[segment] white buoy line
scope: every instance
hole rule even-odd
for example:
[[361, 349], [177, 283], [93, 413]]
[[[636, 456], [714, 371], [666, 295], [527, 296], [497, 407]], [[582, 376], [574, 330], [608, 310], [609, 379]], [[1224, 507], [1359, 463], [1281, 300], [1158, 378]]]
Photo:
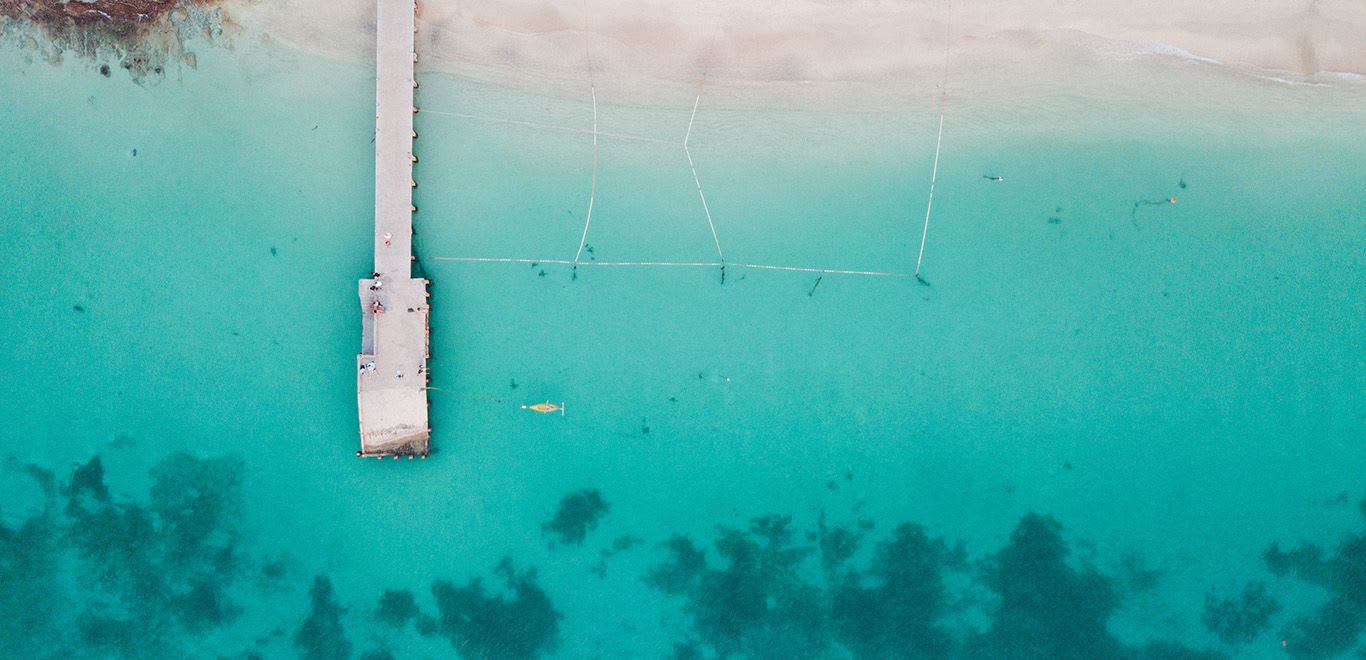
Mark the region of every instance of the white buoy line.
[[[423, 109], [424, 114], [588, 135], [592, 135], [592, 154], [589, 198], [581, 237], [573, 259], [539, 259], [516, 257], [425, 257], [425, 260], [472, 263], [554, 264], [572, 266], [635, 267], [721, 268], [723, 284], [726, 266], [733, 268], [821, 274], [905, 278], [914, 278], [924, 283], [921, 272], [933, 206], [945, 122], [951, 26], [951, 0], [949, 0], [949, 12], [946, 16], [945, 54], [940, 96], [937, 134], [922, 234], [914, 273], [748, 263], [733, 263], [726, 261], [714, 220], [700, 180], [695, 159], [691, 153], [690, 142], [699, 110], [706, 75], [705, 70], [699, 84], [685, 133], [681, 142], [643, 135], [600, 131], [596, 87], [589, 70], [592, 125], [588, 128], [502, 117]], [[595, 202], [599, 161], [599, 137], [679, 146], [683, 149], [717, 254], [718, 261], [583, 261], [582, 256], [586, 248]]]
[[574, 260], [575, 265], [579, 262], [585, 246], [591, 220], [596, 191], [596, 183], [598, 167], [598, 118], [595, 86], [590, 86], [590, 92], [592, 100], [593, 122], [593, 151], [590, 194], [586, 215], [586, 219], [581, 238]]
[[[496, 123], [514, 125], [539, 129], [560, 131], [578, 134], [595, 134], [592, 128], [577, 127], [564, 125], [465, 113], [431, 110], [424, 106], [422, 110], [423, 115], [429, 114], [457, 118], [486, 123]], [[596, 136], [606, 138], [612, 138], [673, 146], [682, 146], [678, 141], [647, 136], [606, 131], [597, 131]]]
[[665, 267], [688, 268], [715, 268], [724, 266], [732, 268], [843, 275], [870, 276], [901, 278], [912, 278], [912, 274], [887, 271], [876, 271], [776, 265], [767, 264], [722, 262], [638, 261], [588, 261], [578, 262], [571, 260], [557, 259], [508, 258], [498, 257], [426, 257], [425, 260], [456, 262], [491, 263], [525, 264], [536, 265], [549, 264], [577, 266], [616, 267]]
[[[904, 278], [913, 278], [912, 274], [889, 271], [846, 269], [751, 263], [733, 263], [726, 260], [690, 147], [691, 138], [699, 110], [702, 89], [699, 85], [683, 140], [679, 142], [600, 131], [596, 84], [590, 84], [590, 100], [592, 115], [591, 128], [581, 128], [503, 118], [485, 117], [456, 113], [424, 110], [424, 113], [438, 114], [469, 119], [589, 134], [593, 136], [589, 197], [584, 225], [574, 259], [509, 257], [453, 257], [443, 256], [425, 257], [424, 260], [449, 262], [554, 265], [607, 267], [730, 268], [818, 274]], [[680, 146], [684, 152], [717, 253], [717, 261], [612, 261], [582, 260], [591, 226], [596, 194], [597, 173], [599, 166], [598, 140], [599, 136], [617, 136]]]
[[914, 275], [919, 282], [926, 283], [921, 276], [921, 270], [932, 210], [937, 179], [937, 173], [940, 157], [946, 108], [949, 60], [952, 41], [951, 36], [952, 0], [948, 0], [945, 18], [945, 33], [944, 60], [940, 90], [938, 128], [933, 163], [921, 240]]
[[682, 145], [689, 164], [696, 187], [717, 251], [718, 256], [724, 263], [724, 255], [720, 245], [714, 222], [702, 188], [695, 164], [688, 145], [700, 102], [701, 90], [699, 85], [699, 92], [696, 97], [689, 123]]

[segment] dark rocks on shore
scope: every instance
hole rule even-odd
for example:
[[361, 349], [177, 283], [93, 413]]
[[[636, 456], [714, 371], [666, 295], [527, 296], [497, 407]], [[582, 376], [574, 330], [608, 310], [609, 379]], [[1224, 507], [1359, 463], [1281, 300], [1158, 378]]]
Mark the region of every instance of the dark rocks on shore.
[[[160, 80], [170, 64], [183, 64], [195, 68], [196, 57], [183, 49], [184, 39], [191, 35], [212, 37], [221, 31], [220, 0], [0, 0], [0, 23], [6, 20], [37, 29], [30, 42], [51, 63], [60, 63], [66, 53], [97, 61], [116, 61], [140, 84]], [[112, 75], [110, 64], [101, 64], [97, 71], [106, 78]]]

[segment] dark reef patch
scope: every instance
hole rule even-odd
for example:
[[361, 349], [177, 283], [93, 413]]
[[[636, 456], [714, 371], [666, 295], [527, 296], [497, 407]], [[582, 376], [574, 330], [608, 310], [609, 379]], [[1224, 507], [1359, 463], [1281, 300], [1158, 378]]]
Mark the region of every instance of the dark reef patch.
[[801, 576], [800, 565], [813, 552], [813, 548], [794, 546], [790, 518], [782, 515], [753, 519], [748, 530], [726, 529], [714, 545], [723, 565], [720, 569], [707, 569], [700, 572], [690, 587], [689, 609], [699, 638], [722, 654], [741, 653], [749, 656], [788, 657], [814, 657], [828, 647], [830, 631], [820, 590]]
[[[57, 623], [68, 606], [60, 592], [52, 587], [57, 578], [61, 531], [57, 520], [51, 511], [46, 511], [13, 528], [0, 523], [0, 646], [12, 657], [43, 657], [53, 639], [61, 639], [62, 633]], [[51, 474], [32, 467], [28, 472], [47, 492], [51, 493]]]
[[224, 590], [208, 579], [200, 578], [191, 584], [188, 592], [177, 594], [172, 597], [171, 603], [179, 618], [187, 630], [193, 632], [200, 632], [228, 622], [236, 618], [243, 610], [226, 597]]
[[1054, 518], [1031, 513], [1020, 519], [1006, 547], [984, 562], [981, 581], [997, 597], [988, 629], [968, 639], [965, 648], [968, 657], [1004, 657], [1025, 659], [1146, 658], [1218, 658], [1219, 654], [1189, 649], [1173, 642], [1157, 641], [1137, 648], [1125, 645], [1109, 631], [1108, 621], [1122, 603], [1115, 579], [1084, 563], [1072, 566], [1070, 550], [1062, 535], [1062, 527]]
[[412, 592], [405, 589], [403, 590], [386, 590], [381, 598], [377, 613], [377, 620], [391, 625], [400, 626], [418, 617], [419, 610]]
[[722, 528], [714, 546], [721, 565], [713, 568], [702, 551], [685, 538], [677, 535], [666, 544], [672, 558], [649, 572], [646, 582], [667, 593], [683, 596], [698, 641], [720, 656], [807, 658], [822, 657], [830, 650], [831, 630], [826, 597], [820, 588], [806, 579], [801, 568], [815, 548], [794, 545], [790, 517], [770, 516], [753, 519], [747, 529]]
[[621, 535], [614, 539], [610, 551], [613, 554], [629, 550], [642, 542], [641, 538], [629, 535]]
[[1108, 631], [1106, 622], [1120, 602], [1111, 581], [1089, 566], [1075, 569], [1067, 564], [1069, 551], [1061, 535], [1061, 525], [1050, 517], [1029, 514], [1019, 522], [1007, 546], [987, 562], [984, 572], [984, 584], [1000, 599], [988, 631], [970, 641], [971, 654], [987, 657], [1052, 658], [1072, 658], [1119, 657], [1121, 649], [1119, 642]]
[[311, 607], [308, 615], [294, 636], [294, 644], [302, 653], [305, 660], [345, 660], [351, 656], [352, 643], [346, 639], [340, 616], [346, 611], [335, 600], [331, 583], [327, 577], [319, 575], [315, 579], [310, 591]]
[[[813, 525], [797, 526], [789, 516], [769, 515], [703, 537], [676, 535], [650, 550], [632, 535], [601, 536], [592, 550], [552, 554], [606, 575], [606, 562], [620, 552], [659, 552], [660, 560], [644, 572], [644, 584], [677, 600], [684, 624], [659, 652], [670, 657], [824, 658], [1201, 659], [1221, 656], [1164, 640], [1122, 642], [1109, 628], [1128, 597], [1157, 588], [1160, 574], [1131, 552], [1101, 571], [1084, 540], [1070, 540], [1058, 520], [1034, 513], [1021, 517], [1005, 545], [986, 549], [970, 561], [965, 548], [910, 522], [883, 529], [865, 517], [833, 522], [822, 512]], [[107, 481], [106, 468], [122, 467], [109, 457], [93, 456], [58, 477], [38, 466], [23, 466], [41, 491], [34, 514], [0, 523], [0, 645], [6, 657], [195, 657], [238, 625], [256, 624], [242, 613], [257, 594], [285, 591], [302, 606], [298, 573], [285, 559], [250, 557], [242, 528], [243, 463], [237, 458], [200, 458], [177, 452], [151, 467], [147, 498], [131, 498]], [[253, 652], [272, 658], [295, 649], [306, 658], [391, 658], [386, 635], [420, 635], [467, 658], [531, 658], [554, 653], [560, 645], [562, 616], [533, 571], [504, 560], [491, 577], [431, 583], [435, 612], [406, 589], [386, 590], [354, 619], [369, 621], [346, 636], [346, 612], [325, 575], [312, 580], [308, 613], [291, 608], [288, 623], [266, 622], [276, 630], [256, 637]], [[1270, 573], [1322, 587], [1326, 597], [1322, 606], [1285, 616], [1270, 587], [1259, 582], [1206, 595], [1201, 623], [1228, 648], [1262, 641], [1280, 624], [1288, 655], [1305, 658], [1356, 657], [1366, 628], [1366, 528], [1329, 545], [1270, 546], [1263, 556]], [[561, 543], [583, 545], [610, 507], [597, 490], [584, 489], [566, 495], [541, 531]], [[622, 622], [628, 636], [641, 621]], [[223, 657], [245, 657], [237, 645]]]
[[695, 642], [674, 643], [668, 658], [671, 660], [703, 660], [704, 657], [701, 650]]
[[281, 579], [285, 576], [287, 569], [285, 562], [281, 559], [275, 559], [266, 562], [261, 565], [259, 573], [262, 580], [269, 582], [277, 581]]
[[434, 582], [432, 588], [439, 614], [435, 617], [419, 614], [418, 629], [423, 636], [444, 636], [462, 657], [497, 659], [531, 658], [554, 651], [559, 645], [558, 627], [561, 616], [537, 582], [535, 570], [517, 571], [508, 558], [498, 565], [497, 571], [511, 597], [498, 593], [487, 593], [480, 578], [471, 579], [463, 588], [446, 581]]
[[1206, 594], [1202, 623], [1225, 644], [1239, 644], [1252, 641], [1265, 629], [1274, 615], [1280, 611], [1280, 604], [1267, 594], [1265, 584], [1258, 582], [1249, 582], [1239, 597], [1220, 597], [1213, 593]]
[[240, 460], [234, 458], [198, 459], [183, 453], [173, 454], [153, 468], [154, 483], [150, 491], [152, 511], [160, 521], [162, 533], [168, 537], [169, 558], [175, 561], [207, 558], [221, 569], [230, 569], [222, 563], [233, 561], [232, 546], [236, 532], [233, 522], [240, 518], [240, 497], [223, 497], [224, 493], [240, 493], [242, 466]]
[[31, 465], [26, 470], [38, 482], [47, 498], [42, 512], [15, 528], [0, 527], [0, 648], [16, 651], [18, 657], [52, 657], [72, 654], [82, 647], [100, 656], [168, 657], [183, 656], [182, 641], [236, 620], [242, 609], [229, 595], [238, 582], [244, 562], [236, 550], [239, 540], [241, 462], [233, 458], [201, 459], [175, 453], [152, 468], [151, 503], [118, 496], [106, 485], [104, 463], [98, 455], [77, 466], [59, 484], [49, 471]]
[[62, 494], [73, 500], [88, 496], [99, 502], [107, 502], [109, 498], [109, 492], [104, 482], [104, 474], [102, 462], [99, 456], [94, 456], [84, 464], [79, 465], [74, 471], [69, 481], [62, 489]]
[[105, 630], [113, 619], [144, 648], [170, 643], [174, 632], [197, 633], [233, 620], [241, 611], [226, 594], [237, 578], [240, 562], [235, 550], [239, 535], [241, 461], [234, 458], [198, 459], [182, 452], [169, 456], [152, 469], [151, 503], [148, 507], [111, 497], [104, 483], [102, 466], [98, 456], [76, 470], [62, 491], [68, 496], [66, 511], [71, 523], [66, 532], [83, 562], [84, 573], [94, 589], [106, 597], [92, 599], [82, 615], [82, 635], [121, 644], [122, 634]]
[[555, 516], [541, 527], [545, 534], [557, 537], [559, 542], [578, 545], [582, 544], [588, 533], [596, 529], [601, 517], [607, 513], [611, 505], [603, 499], [600, 492], [595, 489], [586, 489], [565, 495], [560, 502]]
[[871, 528], [871, 524], [853, 529], [842, 525], [828, 526], [825, 514], [823, 510], [819, 516], [817, 533], [808, 534], [808, 538], [818, 542], [822, 566], [829, 580], [845, 562], [851, 558], [860, 546], [864, 536]]
[[[1360, 533], [1348, 535], [1339, 544], [1334, 554], [1329, 556], [1317, 545], [1303, 544], [1290, 551], [1283, 551], [1275, 543], [1264, 552], [1263, 557], [1270, 571], [1278, 576], [1292, 576], [1328, 591], [1328, 600], [1313, 613], [1296, 617], [1282, 632], [1287, 651], [1292, 657], [1309, 658], [1330, 658], [1345, 655], [1353, 649], [1366, 629], [1366, 530]], [[1358, 506], [1366, 519], [1366, 498]]]
[[1162, 571], [1148, 567], [1141, 556], [1130, 552], [1122, 558], [1120, 566], [1123, 585], [1131, 592], [1144, 592], [1153, 590], [1158, 586], [1163, 576]]
[[670, 560], [653, 568], [646, 577], [646, 583], [665, 593], [676, 595], [685, 594], [695, 579], [706, 567], [705, 553], [694, 545], [692, 541], [682, 535], [676, 535], [664, 544], [670, 555]]
[[678, 534], [664, 544], [666, 559], [648, 572], [644, 580], [655, 589], [679, 597], [692, 625], [674, 648], [675, 657], [820, 658], [1121, 658], [1215, 658], [1221, 656], [1161, 640], [1134, 647], [1123, 643], [1109, 631], [1109, 620], [1123, 601], [1115, 579], [1087, 565], [1075, 565], [1061, 526], [1051, 518], [1030, 513], [1019, 522], [1008, 544], [973, 570], [964, 547], [931, 535], [923, 526], [905, 523], [893, 528], [889, 537], [865, 549], [872, 525], [862, 520], [853, 526], [829, 525], [822, 514], [815, 530], [798, 538], [788, 517], [770, 516], [753, 519], [747, 529], [721, 528], [711, 547], [702, 547]]
[[[954, 650], [954, 640], [942, 621], [951, 610], [943, 575], [947, 569], [966, 569], [966, 550], [960, 545], [951, 547], [941, 539], [930, 537], [923, 527], [904, 523], [894, 530], [893, 538], [878, 545], [869, 571], [846, 573], [835, 589], [831, 615], [839, 640], [859, 657], [881, 658], [892, 657], [948, 658]], [[847, 557], [848, 547], [840, 547], [840, 556]]]
[[113, 653], [123, 657], [134, 657], [138, 643], [135, 633], [135, 622], [125, 619], [97, 615], [87, 611], [77, 617], [77, 628], [81, 642], [86, 646], [102, 652]]
[[643, 539], [630, 535], [621, 535], [614, 539], [610, 547], [599, 550], [599, 560], [594, 565], [592, 572], [600, 578], [605, 578], [607, 574], [607, 561], [619, 553], [627, 551], [641, 543]]

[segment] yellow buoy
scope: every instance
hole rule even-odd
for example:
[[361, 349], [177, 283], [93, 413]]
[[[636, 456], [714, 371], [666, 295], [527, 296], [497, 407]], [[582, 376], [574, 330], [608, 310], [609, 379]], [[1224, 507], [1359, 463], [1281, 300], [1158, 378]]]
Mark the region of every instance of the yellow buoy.
[[563, 403], [557, 405], [546, 401], [546, 402], [529, 405], [522, 405], [521, 408], [525, 410], [531, 410], [536, 412], [545, 414], [559, 412], [563, 416], [565, 413]]

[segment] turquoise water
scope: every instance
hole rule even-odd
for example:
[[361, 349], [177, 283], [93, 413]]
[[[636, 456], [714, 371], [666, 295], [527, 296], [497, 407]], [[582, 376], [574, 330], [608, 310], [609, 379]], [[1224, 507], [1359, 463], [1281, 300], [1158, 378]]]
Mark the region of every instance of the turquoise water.
[[[3, 249], [11, 297], [0, 310], [10, 359], [0, 390], [5, 439], [0, 643], [11, 657], [343, 657], [385, 651], [395, 656], [716, 657], [1186, 657], [1156, 640], [1238, 657], [1339, 657], [1360, 647], [1366, 609], [1362, 544], [1366, 413], [1366, 174], [1361, 116], [1285, 106], [1250, 109], [1220, 131], [1180, 115], [1180, 98], [1152, 117], [1077, 98], [1058, 100], [1059, 113], [1089, 107], [1094, 116], [1016, 126], [971, 106], [949, 121], [925, 266], [926, 280], [731, 270], [632, 269], [461, 263], [433, 257], [573, 258], [588, 203], [591, 135], [489, 119], [588, 127], [590, 104], [428, 73], [419, 97], [421, 114], [417, 251], [433, 289], [433, 456], [425, 462], [357, 461], [353, 358], [360, 345], [354, 281], [370, 270], [373, 74], [367, 66], [281, 53], [201, 53], [198, 67], [145, 89], [77, 62], [28, 64], [6, 50], [0, 88]], [[932, 111], [761, 110], [709, 106], [704, 96], [689, 144], [728, 260], [906, 272], [914, 268], [936, 121]], [[598, 260], [713, 260], [716, 251], [680, 145], [694, 99], [636, 107], [625, 87], [599, 88], [600, 130], [673, 143], [603, 136], [590, 244]], [[1218, 599], [1240, 598], [1248, 582], [1265, 584], [1221, 629]], [[567, 403], [566, 417], [531, 415], [518, 406], [544, 400]], [[1304, 543], [1320, 546], [1324, 557], [1276, 554]]]

